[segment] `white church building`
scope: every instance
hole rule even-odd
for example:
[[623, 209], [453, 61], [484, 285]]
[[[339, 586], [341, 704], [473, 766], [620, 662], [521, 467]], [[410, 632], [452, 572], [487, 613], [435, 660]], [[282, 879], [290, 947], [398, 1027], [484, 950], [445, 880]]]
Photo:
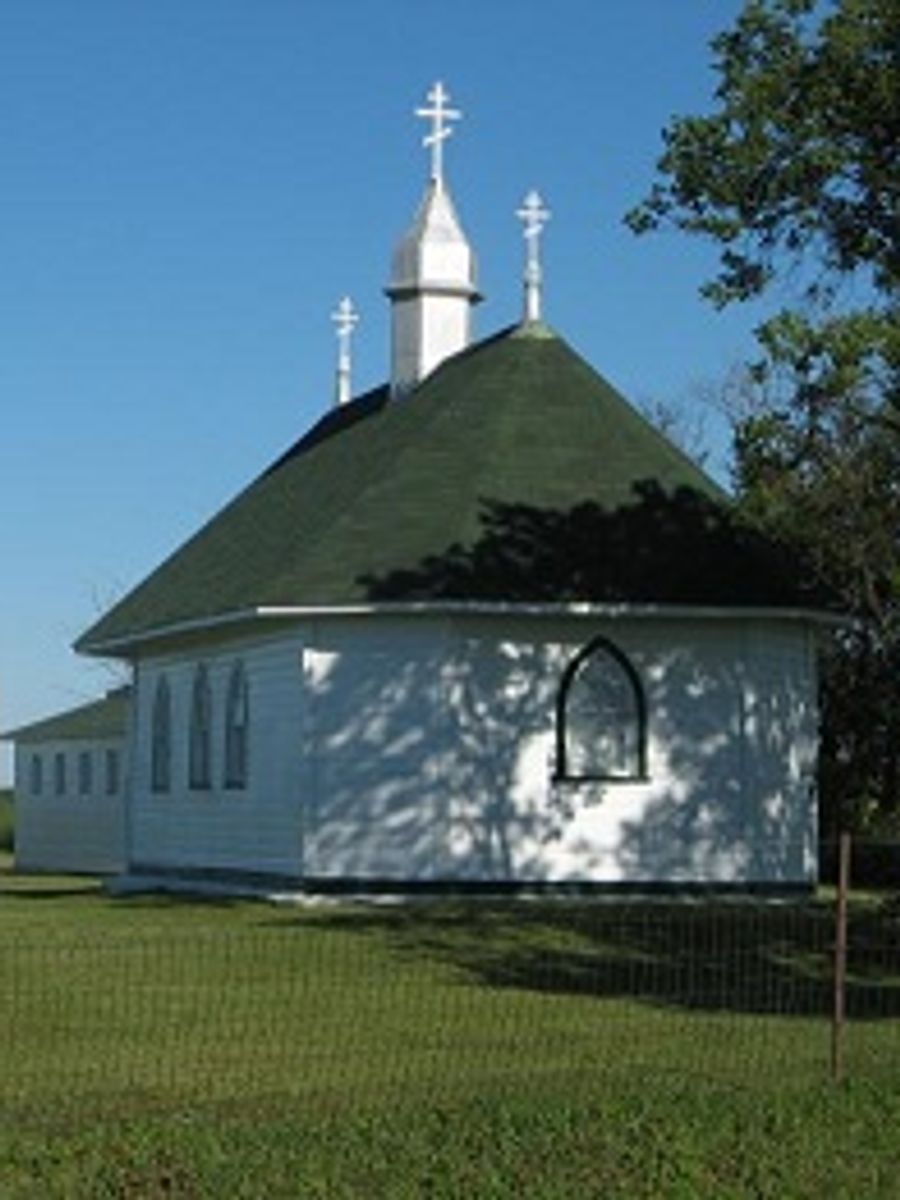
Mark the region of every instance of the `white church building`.
[[[390, 377], [386, 385], [352, 398], [349, 347], [356, 315], [348, 300], [336, 311], [340, 349], [336, 405], [269, 468], [78, 640], [79, 652], [126, 660], [134, 673], [123, 737], [121, 846], [114, 865], [135, 879], [378, 889], [529, 886], [808, 888], [816, 879], [817, 629], [827, 618], [803, 592], [783, 554], [739, 523], [725, 494], [542, 321], [541, 230], [549, 215], [535, 192], [522, 204], [526, 257], [522, 319], [482, 341], [472, 342], [472, 311], [479, 297], [475, 258], [456, 212], [444, 172], [443, 147], [457, 113], [438, 84], [419, 113], [429, 122], [430, 174], [419, 210], [393, 256], [387, 292], [392, 314]], [[57, 812], [30, 784], [33, 737], [16, 776], [17, 810], [33, 851], [43, 821], [49, 845]]]

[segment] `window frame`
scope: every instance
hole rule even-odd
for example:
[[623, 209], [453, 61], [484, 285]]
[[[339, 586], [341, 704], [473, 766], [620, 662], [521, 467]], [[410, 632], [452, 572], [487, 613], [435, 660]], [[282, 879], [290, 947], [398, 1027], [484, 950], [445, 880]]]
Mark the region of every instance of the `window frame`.
[[171, 790], [172, 766], [172, 715], [171, 690], [166, 675], [160, 675], [157, 680], [154, 694], [151, 718], [151, 750], [150, 777], [151, 791], [156, 794], [168, 794]]
[[39, 752], [33, 751], [30, 756], [29, 767], [29, 790], [32, 796], [42, 796], [44, 791], [44, 764], [43, 755]]
[[[571, 783], [613, 782], [618, 783], [645, 783], [649, 777], [647, 767], [647, 707], [645, 693], [639, 674], [628, 656], [605, 635], [597, 635], [582, 647], [567, 664], [562, 675], [556, 697], [554, 782]], [[617, 666], [628, 683], [633, 701], [633, 717], [636, 727], [636, 745], [634, 769], [623, 772], [607, 772], [595, 771], [574, 773], [568, 767], [567, 724], [567, 710], [570, 693], [582, 667], [596, 655], [603, 655]]]
[[89, 796], [93, 790], [93, 756], [91, 750], [79, 750], [77, 764], [77, 773], [78, 795], [82, 797]]
[[243, 661], [238, 661], [233, 665], [229, 678], [225, 712], [224, 765], [224, 785], [227, 790], [246, 791], [249, 779], [249, 690], [246, 670]]
[[191, 694], [188, 754], [188, 786], [191, 791], [208, 791], [212, 789], [212, 730], [213, 726], [212, 695], [208, 671], [205, 664], [200, 663], [195, 670]]
[[58, 798], [67, 795], [67, 770], [66, 753], [63, 751], [55, 751], [53, 760], [54, 766], [54, 793]]
[[104, 754], [104, 791], [107, 796], [116, 796], [120, 790], [120, 751], [113, 747], [107, 747]]

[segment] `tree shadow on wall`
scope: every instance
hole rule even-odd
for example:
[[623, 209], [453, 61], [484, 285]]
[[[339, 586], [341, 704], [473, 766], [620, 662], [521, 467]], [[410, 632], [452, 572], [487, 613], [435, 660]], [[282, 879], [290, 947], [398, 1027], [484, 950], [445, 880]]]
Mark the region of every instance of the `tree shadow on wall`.
[[[309, 693], [306, 762], [315, 773], [306, 791], [303, 871], [314, 879], [557, 881], [567, 860], [574, 879], [641, 881], [739, 877], [747, 880], [802, 879], [809, 838], [808, 805], [795, 797], [767, 806], [746, 792], [744, 768], [735, 749], [737, 712], [750, 684], [740, 659], [698, 650], [695, 639], [673, 627], [670, 641], [636, 654], [636, 667], [644, 669], [651, 733], [668, 760], [637, 820], [620, 819], [616, 845], [600, 845], [590, 808], [608, 803], [605, 788], [553, 783], [554, 715], [562, 671], [579, 648], [608, 626], [602, 618], [544, 623], [524, 613], [500, 625], [468, 616], [433, 626], [389, 618], [347, 634], [332, 628], [333, 644], [317, 644], [319, 662]], [[446, 553], [367, 581], [371, 599], [478, 598], [511, 602], [575, 599], [680, 603], [775, 603], [794, 575], [780, 572], [781, 553], [744, 528], [723, 508], [687, 488], [670, 495], [649, 482], [635, 489], [635, 501], [611, 514], [589, 502], [565, 512], [485, 501], [481, 535], [472, 547], [451, 546]], [[787, 684], [766, 700], [770, 754], [780, 755], [793, 737], [797, 699]], [[579, 974], [577, 964], [558, 963], [561, 979]], [[609, 987], [619, 964], [609, 963]]]
[[653, 480], [634, 483], [632, 502], [608, 509], [590, 500], [565, 510], [483, 498], [479, 518], [480, 530], [471, 544], [453, 543], [440, 553], [376, 574], [359, 578], [371, 601], [454, 599], [515, 602], [570, 601], [764, 605], [815, 603], [824, 599], [786, 550], [766, 539], [743, 523], [728, 507], [689, 487], [668, 491]]
[[[700, 652], [690, 639], [653, 649], [645, 682], [650, 730], [667, 763], [634, 816], [620, 808], [626, 794], [619, 790], [616, 845], [609, 844], [609, 830], [599, 838], [603, 806], [616, 800], [606, 785], [554, 781], [555, 712], [561, 676], [572, 654], [604, 625], [590, 621], [506, 624], [501, 631], [467, 618], [438, 631], [412, 623], [390, 626], [381, 645], [370, 628], [364, 646], [337, 647], [310, 697], [308, 762], [315, 764], [316, 779], [307, 808], [305, 874], [315, 880], [521, 881], [620, 880], [631, 885], [661, 880], [686, 882], [735, 877], [749, 881], [804, 878], [810, 835], [808, 803], [797, 796], [770, 798], [763, 779], [760, 794], [747, 794], [747, 766], [735, 745], [732, 726], [748, 685], [742, 662]], [[770, 757], [788, 752], [798, 702], [787, 683], [766, 699]]]
[[[600, 998], [629, 998], [655, 1005], [698, 1011], [827, 1018], [833, 1006], [832, 955], [835, 922], [830, 907], [814, 903], [778, 905], [752, 902], [603, 902], [532, 901], [513, 904], [471, 900], [410, 905], [394, 910], [348, 911], [325, 918], [329, 926], [359, 935], [385, 938], [396, 953], [406, 958], [430, 958], [462, 971], [469, 980], [487, 987]], [[896, 1019], [900, 1014], [900, 924], [881, 913], [858, 913], [850, 924], [848, 1015], [856, 1020]]]
[[381, 644], [376, 630], [363, 645], [342, 652], [340, 645], [310, 699], [309, 761], [316, 763], [315, 801], [306, 805], [305, 873], [324, 878], [446, 879], [511, 878], [517, 873], [541, 874], [541, 849], [562, 837], [567, 814], [557, 805], [516, 805], [514, 798], [521, 747], [544, 732], [557, 681], [548, 674], [540, 645], [520, 644], [506, 654], [485, 653], [478, 635], [442, 639], [407, 626], [389, 631]]

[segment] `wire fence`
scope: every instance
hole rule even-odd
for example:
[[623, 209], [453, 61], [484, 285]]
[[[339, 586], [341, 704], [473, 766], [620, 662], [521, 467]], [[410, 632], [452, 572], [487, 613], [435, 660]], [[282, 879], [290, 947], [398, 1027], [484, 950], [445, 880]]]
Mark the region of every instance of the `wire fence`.
[[[813, 896], [787, 901], [706, 896], [631, 899], [546, 897], [512, 900], [443, 897], [391, 903], [337, 901], [304, 908], [152, 896], [113, 901], [85, 882], [5, 877], [0, 898], [0, 1119], [58, 1120], [70, 1115], [187, 1104], [259, 1103], [290, 1095], [319, 1108], [388, 1103], [390, 1099], [566, 1089], [569, 1095], [615, 1086], [617, 1078], [704, 1078], [744, 1086], [788, 1086], [840, 1076], [892, 1080], [900, 1074], [900, 878], [889, 871], [878, 890], [824, 888]], [[879, 843], [879, 862], [892, 857]]]

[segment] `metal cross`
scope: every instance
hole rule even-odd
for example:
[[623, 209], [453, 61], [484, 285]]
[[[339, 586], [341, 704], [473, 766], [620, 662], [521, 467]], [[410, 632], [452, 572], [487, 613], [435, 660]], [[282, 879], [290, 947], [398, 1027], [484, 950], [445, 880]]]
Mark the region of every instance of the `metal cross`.
[[551, 216], [550, 210], [545, 207], [542, 198], [536, 189], [531, 189], [526, 196], [522, 205], [514, 214], [523, 222], [527, 253], [524, 278], [525, 286], [525, 321], [540, 321], [541, 311], [541, 293], [542, 275], [539, 248], [539, 239], [544, 226]]
[[331, 319], [335, 325], [338, 339], [338, 358], [335, 399], [338, 405], [346, 403], [350, 399], [351, 391], [351, 339], [353, 331], [359, 320], [359, 314], [355, 311], [350, 296], [343, 296], [336, 309], [331, 315]]
[[431, 121], [431, 132], [423, 138], [423, 145], [432, 149], [431, 178], [436, 181], [443, 181], [443, 142], [453, 131], [447, 122], [461, 119], [462, 113], [457, 109], [444, 107], [451, 97], [439, 80], [427, 94], [426, 98], [430, 103], [430, 107], [423, 107], [415, 110], [415, 115]]

